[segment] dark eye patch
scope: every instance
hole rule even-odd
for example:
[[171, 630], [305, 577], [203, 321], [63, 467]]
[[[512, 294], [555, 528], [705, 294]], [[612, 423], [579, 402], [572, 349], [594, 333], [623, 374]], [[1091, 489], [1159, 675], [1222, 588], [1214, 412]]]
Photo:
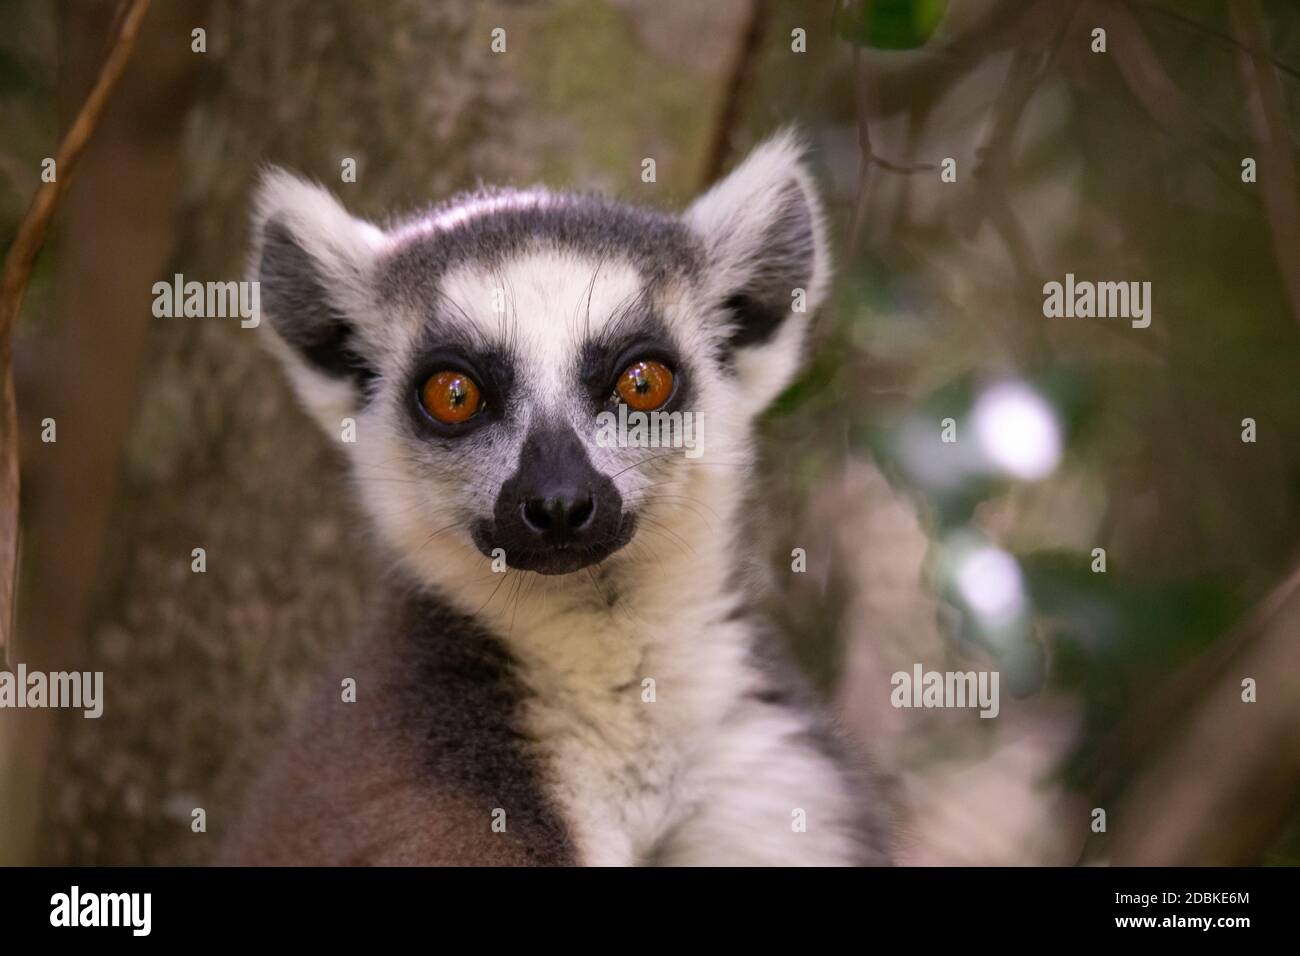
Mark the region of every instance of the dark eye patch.
[[674, 392], [672, 397], [661, 409], [666, 412], [682, 408], [692, 396], [687, 365], [671, 341], [662, 334], [633, 335], [614, 342], [599, 337], [584, 343], [579, 357], [578, 376], [581, 386], [593, 408], [598, 411], [608, 405], [619, 378], [628, 367], [636, 362], [651, 361], [660, 363], [668, 368], [674, 375]]
[[[514, 393], [517, 363], [511, 352], [502, 346], [470, 343], [463, 335], [452, 333], [441, 340], [435, 335], [430, 337], [430, 344], [420, 351], [412, 363], [405, 390], [410, 399], [406, 403], [418, 434], [425, 435], [432, 433], [442, 437], [454, 437], [501, 420]], [[462, 372], [473, 380], [482, 394], [483, 411], [467, 422], [447, 427], [432, 420], [421, 407], [420, 393], [431, 376], [447, 370]]]

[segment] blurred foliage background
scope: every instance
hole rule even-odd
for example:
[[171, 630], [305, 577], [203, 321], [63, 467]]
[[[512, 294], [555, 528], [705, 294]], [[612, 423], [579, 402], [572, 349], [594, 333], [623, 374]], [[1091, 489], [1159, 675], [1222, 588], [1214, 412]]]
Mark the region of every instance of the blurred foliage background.
[[[150, 318], [149, 286], [174, 272], [225, 279], [241, 271], [248, 186], [259, 162], [274, 161], [329, 181], [353, 210], [376, 217], [482, 181], [600, 189], [632, 201], [678, 208], [776, 127], [795, 122], [808, 137], [836, 232], [837, 294], [820, 318], [808, 371], [767, 416], [755, 539], [777, 572], [769, 610], [888, 780], [907, 863], [1297, 863], [1300, 859], [1300, 433], [1300, 208], [1296, 156], [1300, 109], [1300, 9], [1290, 0], [858, 0], [838, 2], [639, 0], [472, 3], [217, 0], [156, 5], [126, 80], [74, 186], [30, 288], [15, 358], [23, 445], [25, 541], [19, 658], [108, 671], [114, 711], [100, 722], [37, 714], [0, 713], [0, 860], [87, 863], [201, 862], [305, 676], [358, 625], [367, 577], [334, 461], [253, 342], [229, 327]], [[11, 237], [61, 128], [85, 92], [112, 22], [114, 3], [0, 0], [0, 234]], [[889, 675], [914, 666], [1000, 670], [1002, 713], [893, 709]], [[1078, 280], [1151, 282], [1151, 320], [1044, 317], [1044, 283]], [[219, 558], [198, 587], [187, 567], [195, 540]], [[189, 832], [191, 806], [208, 807], [213, 834]], [[60, 421], [57, 447], [36, 439], [45, 413]], [[341, 158], [358, 159], [358, 182], [337, 183]], [[808, 573], [789, 574], [791, 549], [806, 549]], [[508, 53], [490, 53], [493, 27], [507, 28]], [[658, 183], [638, 179], [645, 156], [657, 159]], [[207, 53], [191, 53], [193, 28], [207, 30]], [[1107, 810], [1107, 832], [1093, 832], [1093, 808]], [[1244, 678], [1257, 681], [1258, 701], [1242, 702]]]

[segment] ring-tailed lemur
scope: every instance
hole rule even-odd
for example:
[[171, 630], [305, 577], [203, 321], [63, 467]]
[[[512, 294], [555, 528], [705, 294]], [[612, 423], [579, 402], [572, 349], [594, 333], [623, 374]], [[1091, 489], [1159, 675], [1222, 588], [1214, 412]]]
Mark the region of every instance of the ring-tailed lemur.
[[[595, 198], [543, 191], [479, 191], [384, 229], [354, 219], [324, 190], [277, 170], [266, 173], [257, 196], [251, 264], [274, 344], [304, 405], [331, 436], [353, 418], [356, 441], [344, 443], [360, 500], [397, 569], [382, 617], [338, 669], [264, 773], [220, 858], [229, 862], [312, 863], [854, 864], [888, 860], [881, 808], [824, 717], [807, 699], [754, 618], [740, 528], [754, 421], [798, 369], [809, 317], [826, 294], [829, 266], [822, 212], [796, 138], [786, 133], [767, 142], [679, 218]], [[690, 413], [696, 420], [696, 450], [600, 440], [602, 412]], [[356, 702], [341, 702], [342, 677], [356, 679]]]

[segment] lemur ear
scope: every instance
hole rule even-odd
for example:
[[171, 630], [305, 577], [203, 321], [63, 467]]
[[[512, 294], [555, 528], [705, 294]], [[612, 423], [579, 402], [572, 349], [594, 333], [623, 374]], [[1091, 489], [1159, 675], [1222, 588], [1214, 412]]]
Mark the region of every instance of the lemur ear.
[[308, 411], [328, 430], [338, 429], [339, 420], [354, 411], [375, 373], [366, 320], [371, 310], [368, 276], [384, 236], [379, 229], [348, 214], [328, 190], [272, 167], [263, 172], [255, 193], [249, 277], [259, 283], [261, 311], [273, 333], [272, 348], [286, 364], [290, 379]]
[[704, 240], [708, 259], [705, 281], [710, 297], [722, 310], [727, 324], [726, 351], [755, 407], [765, 407], [790, 383], [799, 367], [810, 317], [826, 295], [831, 273], [824, 217], [811, 176], [803, 162], [804, 147], [796, 135], [786, 130], [758, 146], [737, 169], [692, 204], [685, 217], [689, 226]]

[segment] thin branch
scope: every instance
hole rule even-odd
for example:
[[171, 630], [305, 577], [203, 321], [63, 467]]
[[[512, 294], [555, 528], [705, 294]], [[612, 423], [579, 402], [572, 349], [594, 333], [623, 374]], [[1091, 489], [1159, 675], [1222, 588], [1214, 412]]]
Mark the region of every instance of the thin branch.
[[[1022, 286], [1022, 301], [1031, 301], [1038, 292], [1042, 269], [1028, 230], [1015, 210], [1009, 185], [1014, 164], [1013, 149], [1016, 133], [1025, 110], [1048, 72], [1054, 65], [1064, 39], [1069, 33], [1078, 8], [1063, 17], [1053, 0], [1041, 0], [1031, 10], [1026, 23], [1026, 38], [1015, 50], [1003, 84], [994, 103], [987, 133], [978, 147], [973, 175], [976, 184], [975, 213], [966, 227], [972, 236], [986, 219], [1005, 245], [1018, 284]], [[1033, 360], [1044, 350], [1043, 333], [1036, 323], [1017, 330], [1011, 327], [1012, 316], [1008, 314], [1001, 319], [1006, 324], [1007, 340], [1022, 360]]]
[[878, 106], [891, 114], [901, 108], [934, 105], [950, 90], [963, 82], [975, 67], [997, 53], [1018, 46], [1022, 41], [1027, 24], [1039, 15], [1037, 7], [1022, 0], [1004, 0], [989, 5], [968, 28], [952, 40], [927, 44], [914, 59], [896, 66], [880, 78]]
[[[1119, 865], [1243, 865], [1256, 863], [1293, 811], [1300, 788], [1300, 747], [1293, 731], [1300, 717], [1300, 658], [1294, 636], [1300, 613], [1300, 564], [1223, 641], [1207, 650], [1114, 732], [1106, 751], [1107, 771], [1096, 781], [1098, 800], [1113, 797], [1125, 769], [1141, 766], [1119, 801], [1116, 829], [1103, 845], [1109, 862]], [[1260, 692], [1255, 703], [1244, 703], [1242, 679], [1255, 678]]]
[[[1125, 0], [1131, 8], [1136, 6], [1145, 11], [1170, 19], [1179, 25], [1223, 41], [1226, 45], [1248, 53], [1256, 53], [1239, 39], [1183, 14], [1176, 10], [1167, 8], [1154, 3]], [[1265, 52], [1270, 63], [1280, 71], [1296, 79], [1300, 79], [1300, 69], [1290, 65]]]
[[868, 88], [865, 81], [860, 50], [854, 44], [852, 53], [855, 82], [855, 110], [857, 119], [859, 158], [856, 198], [848, 235], [846, 260], [851, 261], [855, 258], [865, 218], [866, 197], [873, 153], [867, 116]]
[[19, 521], [18, 516], [20, 488], [16, 405], [12, 372], [12, 336], [28, 280], [58, 203], [66, 191], [78, 161], [98, 125], [112, 93], [120, 81], [133, 50], [150, 0], [133, 0], [123, 17], [112, 47], [87, 98], [64, 137], [55, 158], [55, 181], [42, 184], [37, 190], [5, 258], [0, 284], [0, 373], [4, 380], [0, 393], [0, 663], [7, 666], [14, 630]]
[[707, 187], [722, 175], [731, 151], [731, 138], [738, 121], [743, 104], [744, 92], [749, 82], [754, 62], [761, 47], [767, 16], [767, 0], [751, 0], [745, 19], [724, 94], [723, 106], [713, 130], [713, 136], [708, 151], [701, 181], [701, 188]]
[[877, 108], [875, 75], [871, 65], [855, 43], [852, 48], [855, 106], [859, 152], [857, 192], [847, 243], [847, 258], [852, 261], [857, 251], [865, 219], [867, 187], [872, 167], [878, 167], [894, 173], [908, 174], [939, 169], [938, 163], [902, 163], [879, 156], [874, 150], [870, 131], [869, 116], [874, 114]]
[[1016, 51], [997, 101], [987, 136], [978, 148], [974, 177], [980, 185], [980, 212], [991, 221], [1002, 238], [1021, 277], [1028, 281], [1039, 277], [1039, 268], [1027, 233], [1011, 205], [1007, 184], [1012, 163], [1011, 148], [1019, 121], [1030, 98], [1037, 87], [1042, 67], [1041, 56], [1034, 51], [1023, 48]]
[[1222, 158], [1232, 154], [1233, 139], [1211, 120], [1198, 114], [1193, 103], [1168, 74], [1137, 19], [1125, 3], [1111, 1], [1098, 8], [1104, 12], [1113, 55], [1110, 59], [1133, 96], [1153, 120], [1165, 131], [1199, 155], [1205, 149], [1215, 154], [1210, 159], [1200, 156], [1213, 171], [1222, 172]]
[[[1021, 36], [1012, 70], [1017, 82], [1004, 90], [996, 108], [994, 133], [986, 142], [983, 152], [995, 145], [1001, 159], [1006, 160], [1005, 141], [1009, 139], [1021, 112], [1043, 71], [1053, 57], [1064, 27], [1074, 16], [1061, 18], [1054, 0], [1041, 1], [1018, 9], [1017, 24], [1026, 24], [1029, 36], [1041, 34], [1043, 39], [1030, 42], [1035, 49], [1048, 49], [1048, 55], [1041, 69], [1032, 70], [1027, 83], [1019, 83], [1019, 72], [1029, 60], [1037, 59], [1025, 47]], [[852, 52], [855, 83], [855, 102], [859, 150], [858, 193], [849, 230], [849, 259], [856, 253], [864, 224], [867, 187], [871, 168], [878, 167], [894, 173], [907, 174], [939, 170], [939, 163], [902, 163], [879, 156], [872, 146], [869, 119], [881, 115], [880, 84], [869, 62], [855, 45]], [[1008, 203], [1004, 202], [983, 207], [998, 224], [1018, 262], [1027, 261], [1028, 246]], [[947, 58], [966, 47], [969, 37], [963, 36], [941, 49], [942, 57]], [[972, 30], [972, 35], [1000, 21], [1003, 11], [995, 7], [988, 17]], [[988, 165], [981, 158], [980, 166], [988, 178]]]
[[1274, 250], [1294, 319], [1300, 324], [1300, 217], [1297, 199], [1296, 158], [1289, 133], [1286, 106], [1280, 81], [1273, 61], [1269, 56], [1262, 16], [1257, 0], [1241, 0], [1229, 6], [1232, 30], [1240, 42], [1240, 70], [1247, 95], [1250, 124], [1263, 152], [1262, 175], [1259, 179], [1264, 211], [1272, 234]]
[[859, 143], [863, 156], [868, 163], [892, 172], [908, 174], [939, 169], [939, 163], [904, 163], [888, 159], [875, 152], [871, 141], [868, 117], [878, 110], [878, 94], [875, 73], [869, 61], [861, 55], [860, 48], [855, 45], [853, 49], [853, 59], [855, 79], [855, 98]]

